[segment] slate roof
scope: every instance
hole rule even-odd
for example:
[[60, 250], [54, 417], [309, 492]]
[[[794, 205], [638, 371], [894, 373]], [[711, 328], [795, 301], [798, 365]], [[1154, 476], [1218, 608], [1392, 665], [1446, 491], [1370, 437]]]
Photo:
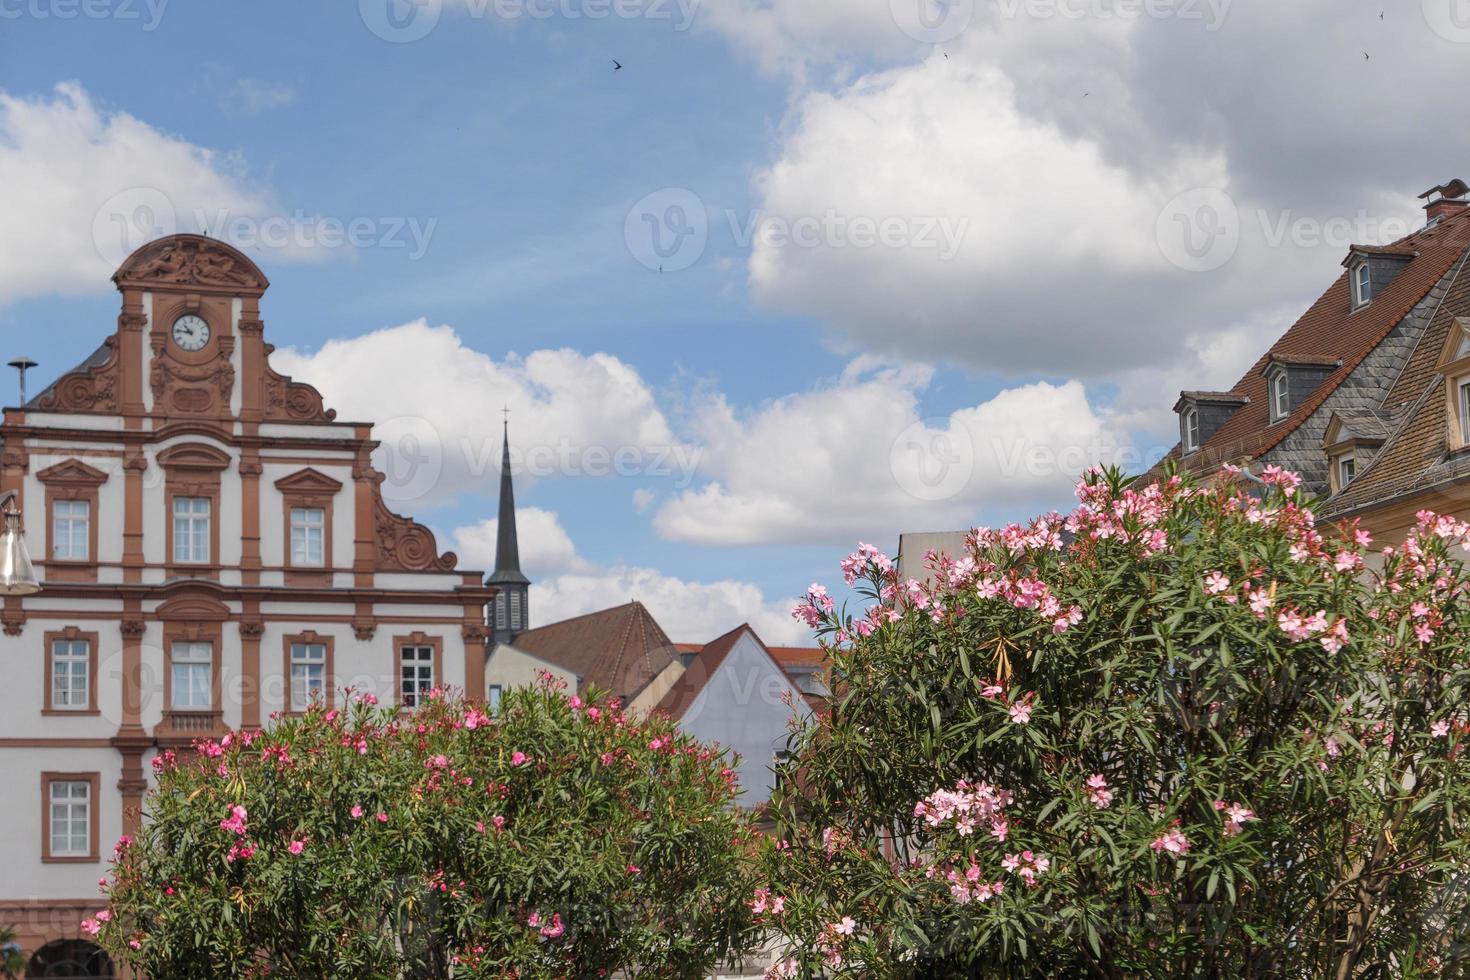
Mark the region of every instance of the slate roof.
[[1381, 448], [1370, 463], [1360, 471], [1350, 485], [1327, 502], [1323, 516], [1337, 517], [1396, 497], [1470, 476], [1470, 459], [1463, 454], [1448, 454], [1448, 420], [1443, 379], [1435, 369], [1456, 318], [1470, 312], [1470, 252], [1462, 259], [1443, 300], [1409, 360], [1384, 399], [1384, 405], [1401, 409]]
[[[1374, 296], [1371, 303], [1355, 310], [1352, 306], [1348, 273], [1344, 272], [1292, 327], [1276, 341], [1230, 390], [1233, 395], [1248, 399], [1198, 450], [1181, 458], [1178, 445], [1170, 454], [1186, 469], [1197, 473], [1212, 471], [1223, 462], [1234, 462], [1245, 456], [1256, 457], [1272, 448], [1304, 422], [1361, 362], [1455, 265], [1470, 244], [1470, 208], [1451, 215], [1382, 249], [1403, 255], [1415, 253], [1398, 274]], [[1268, 413], [1267, 380], [1262, 370], [1272, 361], [1339, 364], [1311, 395], [1294, 406], [1287, 418], [1271, 424]]]
[[626, 604], [524, 631], [514, 636], [513, 645], [516, 649], [567, 668], [581, 677], [583, 686], [594, 686], [626, 700], [634, 696], [674, 661], [678, 650], [641, 602], [635, 600]]

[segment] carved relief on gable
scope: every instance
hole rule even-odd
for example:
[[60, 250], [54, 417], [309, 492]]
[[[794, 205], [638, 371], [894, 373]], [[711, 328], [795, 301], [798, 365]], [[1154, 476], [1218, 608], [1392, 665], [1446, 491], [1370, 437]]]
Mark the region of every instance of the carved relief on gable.
[[104, 343], [109, 350], [108, 358], [99, 365], [74, 371], [64, 375], [38, 397], [37, 404], [42, 411], [114, 413], [118, 410], [119, 361], [116, 337], [108, 337]]
[[154, 356], [151, 360], [150, 382], [156, 410], [168, 414], [226, 414], [237, 376], [230, 359], [233, 349], [233, 337], [219, 337], [219, 356], [200, 364], [188, 363], [173, 357], [167, 347], [164, 335], [156, 333], [153, 339]]
[[379, 555], [377, 569], [385, 571], [451, 571], [457, 566], [457, 556], [450, 551], [440, 555], [437, 551], [437, 543], [432, 532], [425, 526], [391, 512], [380, 497], [375, 494], [377, 542]]
[[293, 381], [290, 377], [280, 374], [270, 367], [267, 360], [275, 348], [267, 343], [264, 348], [267, 359], [265, 369], [265, 394], [264, 415], [267, 420], [276, 421], [311, 422], [330, 422], [336, 419], [336, 410], [325, 408], [322, 396], [319, 391], [309, 384]]
[[253, 262], [233, 247], [201, 235], [174, 235], [148, 244], [134, 252], [112, 277], [117, 284], [129, 283], [147, 288], [162, 285], [218, 287], [248, 291], [263, 291], [269, 284]]

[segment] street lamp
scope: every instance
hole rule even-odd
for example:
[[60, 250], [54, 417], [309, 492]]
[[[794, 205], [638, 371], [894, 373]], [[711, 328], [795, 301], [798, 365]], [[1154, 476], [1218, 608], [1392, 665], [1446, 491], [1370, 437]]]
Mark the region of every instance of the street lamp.
[[35, 575], [22, 532], [21, 512], [15, 505], [16, 491], [10, 490], [0, 494], [0, 512], [3, 516], [3, 528], [0, 532], [0, 595], [27, 595], [39, 592], [41, 587]]

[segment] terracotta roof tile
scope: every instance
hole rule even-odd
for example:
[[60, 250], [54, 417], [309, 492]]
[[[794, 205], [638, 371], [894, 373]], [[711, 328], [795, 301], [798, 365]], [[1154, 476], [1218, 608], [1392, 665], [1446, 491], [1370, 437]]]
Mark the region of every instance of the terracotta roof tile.
[[633, 602], [525, 631], [516, 635], [511, 645], [517, 649], [573, 671], [581, 677], [583, 685], [594, 686], [626, 699], [635, 695], [674, 661], [678, 650], [641, 602]]

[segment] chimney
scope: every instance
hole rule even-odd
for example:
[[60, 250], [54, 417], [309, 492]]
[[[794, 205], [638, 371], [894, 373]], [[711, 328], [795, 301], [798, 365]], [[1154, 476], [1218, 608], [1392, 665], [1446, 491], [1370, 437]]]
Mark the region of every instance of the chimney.
[[1445, 184], [1434, 187], [1418, 196], [1426, 201], [1424, 208], [1426, 212], [1427, 226], [1432, 226], [1442, 219], [1470, 207], [1470, 187], [1464, 180], [1457, 178]]

